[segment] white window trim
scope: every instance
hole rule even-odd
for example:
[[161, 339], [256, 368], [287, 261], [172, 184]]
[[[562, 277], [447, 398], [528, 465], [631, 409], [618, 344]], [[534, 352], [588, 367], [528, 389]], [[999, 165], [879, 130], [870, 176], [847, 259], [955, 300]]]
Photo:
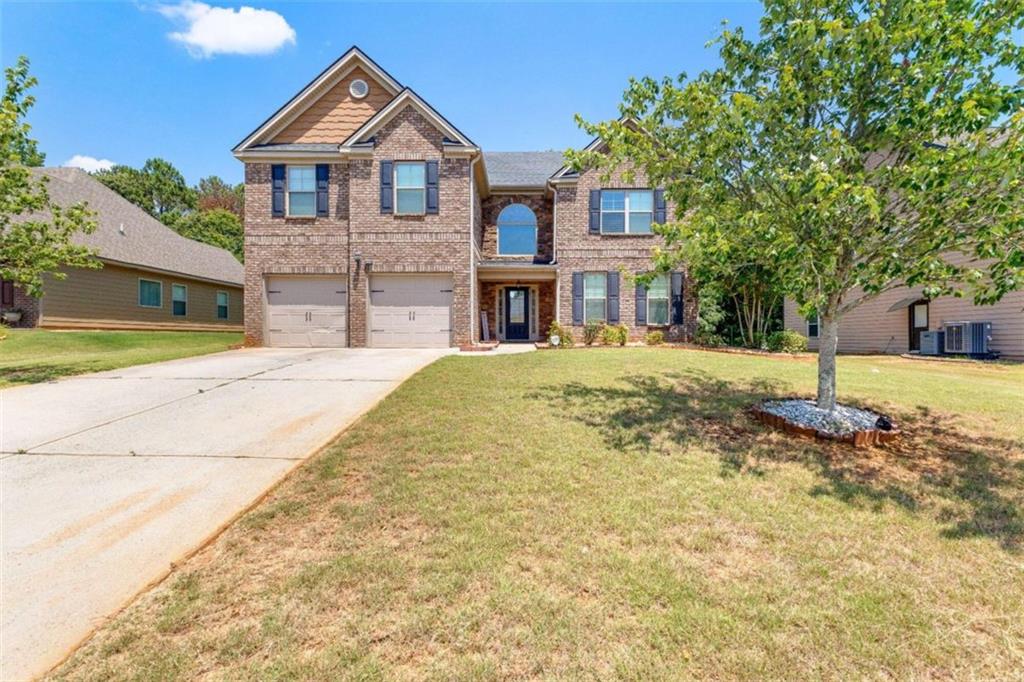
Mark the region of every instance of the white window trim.
[[[654, 190], [646, 188], [608, 188], [602, 190], [602, 197], [600, 211], [600, 220], [601, 234], [613, 236], [628, 235], [649, 235], [653, 234], [653, 230], [649, 230], [645, 232], [631, 232], [629, 222], [630, 213], [633, 212], [640, 214], [647, 213], [651, 214], [651, 224], [654, 225]], [[624, 206], [623, 211], [605, 211], [603, 203], [603, 193], [607, 191], [616, 192], [624, 192]], [[630, 211], [630, 192], [645, 192], [651, 194], [651, 211]], [[605, 232], [604, 227], [604, 218], [606, 213], [623, 213], [624, 217], [624, 228], [623, 232]]]
[[[162, 281], [149, 279], [138, 277], [137, 296], [137, 303], [139, 307], [158, 309], [162, 308], [162, 289], [163, 285]], [[142, 302], [141, 289], [141, 283], [143, 282], [154, 283], [158, 285], [160, 294], [159, 296], [160, 304], [155, 306], [143, 304]]]
[[[306, 218], [316, 218], [316, 166], [305, 164], [295, 164], [293, 165], [286, 165], [285, 172], [285, 213], [286, 217]], [[314, 208], [313, 213], [309, 214], [294, 215], [291, 211], [290, 200], [291, 195], [290, 182], [290, 170], [294, 168], [297, 169], [312, 169], [314, 177], [314, 188], [312, 192], [314, 199]], [[305, 194], [311, 192], [300, 192]]]
[[812, 319], [807, 317], [806, 322], [806, 334], [809, 339], [815, 339], [819, 338], [820, 332], [820, 316], [816, 312], [813, 318], [813, 322], [815, 329], [815, 334], [811, 336], [810, 330], [812, 323]]
[[[215, 293], [215, 319], [221, 319], [226, 320], [230, 318], [230, 293], [224, 290], [217, 290]], [[220, 305], [218, 302], [218, 298], [220, 294], [224, 294], [226, 302], [224, 305], [226, 311], [226, 315], [222, 318], [218, 315]]]
[[[393, 164], [392, 174], [392, 182], [394, 215], [407, 216], [417, 216], [426, 215], [427, 185], [427, 173], [425, 161], [399, 161], [395, 160]], [[423, 168], [423, 185], [420, 187], [399, 187], [398, 182], [398, 169], [400, 165], [421, 165]], [[420, 189], [422, 192], [422, 206], [421, 210], [413, 212], [404, 212], [399, 210], [398, 193], [399, 189]]]
[[[672, 297], [671, 288], [671, 275], [665, 274], [666, 281], [665, 296], [652, 297], [650, 294], [650, 289], [648, 289], [646, 299], [647, 310], [646, 313], [647, 326], [668, 326], [671, 322], [672, 315], [671, 304]], [[667, 318], [665, 322], [660, 322], [656, 323], [652, 322], [651, 307], [651, 301], [665, 300], [666, 304]]]
[[588, 308], [587, 304], [588, 300], [598, 300], [598, 297], [588, 297], [587, 292], [587, 275], [595, 275], [599, 274], [605, 276], [605, 283], [603, 299], [603, 315], [601, 319], [596, 321], [607, 322], [608, 316], [607, 272], [600, 272], [593, 271], [584, 273], [583, 284], [584, 291], [583, 294], [583, 319], [584, 325], [590, 321], [587, 312]]

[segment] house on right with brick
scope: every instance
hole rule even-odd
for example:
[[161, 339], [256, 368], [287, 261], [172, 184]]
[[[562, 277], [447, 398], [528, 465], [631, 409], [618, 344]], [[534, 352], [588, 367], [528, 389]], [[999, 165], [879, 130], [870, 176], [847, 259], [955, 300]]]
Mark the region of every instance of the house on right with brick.
[[[852, 310], [840, 322], [838, 336], [838, 352], [851, 354], [894, 354], [917, 353], [934, 354], [935, 342], [941, 340], [938, 351], [967, 355], [975, 349], [980, 356], [980, 348], [972, 348], [971, 344], [980, 340], [987, 345], [987, 350], [1007, 359], [1024, 360], [1024, 291], [1010, 292], [996, 305], [976, 306], [969, 297], [944, 296], [929, 300], [923, 296], [921, 288], [898, 287], [883, 293]], [[810, 351], [818, 348], [818, 319], [804, 319], [795, 302], [787, 299], [784, 305], [784, 323], [786, 328], [807, 336]], [[941, 337], [929, 339], [927, 332], [944, 332]], [[969, 339], [972, 330], [985, 339]], [[976, 323], [991, 323], [990, 328]]]

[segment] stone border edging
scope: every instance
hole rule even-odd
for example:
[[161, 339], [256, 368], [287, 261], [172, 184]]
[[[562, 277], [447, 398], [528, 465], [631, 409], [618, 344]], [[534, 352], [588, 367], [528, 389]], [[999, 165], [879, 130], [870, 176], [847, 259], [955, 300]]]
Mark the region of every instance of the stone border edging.
[[799, 425], [780, 416], [766, 411], [763, 407], [764, 402], [776, 402], [784, 400], [806, 400], [801, 397], [787, 397], [783, 398], [771, 398], [749, 408], [752, 415], [759, 422], [788, 434], [801, 437], [835, 441], [845, 443], [857, 448], [862, 448], [881, 445], [894, 441], [901, 436], [901, 431], [895, 427], [889, 431], [884, 431], [877, 429], [858, 430], [848, 434], [838, 435], [812, 428]]

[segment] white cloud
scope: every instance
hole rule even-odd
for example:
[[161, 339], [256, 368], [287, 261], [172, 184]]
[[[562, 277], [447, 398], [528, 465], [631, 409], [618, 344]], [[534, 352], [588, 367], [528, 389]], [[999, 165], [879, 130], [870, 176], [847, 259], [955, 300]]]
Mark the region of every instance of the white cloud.
[[82, 169], [89, 172], [95, 172], [101, 170], [107, 170], [114, 166], [114, 162], [107, 159], [99, 159], [89, 156], [76, 154], [63, 164], [64, 167], [74, 167]]
[[187, 24], [185, 30], [169, 33], [170, 38], [184, 45], [194, 57], [209, 57], [219, 54], [259, 55], [272, 53], [287, 43], [295, 44], [296, 33], [283, 16], [274, 11], [244, 6], [238, 9], [211, 6], [202, 2], [184, 0], [177, 5], [162, 5], [157, 9], [164, 17]]

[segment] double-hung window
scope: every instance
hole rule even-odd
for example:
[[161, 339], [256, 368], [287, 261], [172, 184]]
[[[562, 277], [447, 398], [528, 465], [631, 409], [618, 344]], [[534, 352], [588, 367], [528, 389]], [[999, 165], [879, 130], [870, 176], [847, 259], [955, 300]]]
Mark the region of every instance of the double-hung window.
[[807, 318], [807, 334], [808, 338], [818, 338], [819, 334], [819, 315], [816, 313]]
[[226, 291], [217, 291], [216, 296], [216, 318], [225, 320], [229, 318], [228, 310], [229, 296]]
[[395, 213], [399, 215], [423, 215], [426, 211], [426, 168], [424, 162], [395, 162], [394, 169], [395, 203], [396, 209]]
[[651, 234], [651, 225], [653, 221], [653, 190], [601, 190], [601, 232], [605, 234]]
[[651, 282], [647, 292], [647, 325], [669, 325], [670, 297], [669, 276], [666, 272], [657, 275]]
[[162, 283], [158, 281], [139, 279], [138, 290], [138, 300], [139, 306], [157, 308], [162, 307]]
[[596, 321], [605, 321], [607, 317], [607, 273], [602, 272], [598, 273], [584, 273], [584, 302], [585, 322]]
[[315, 166], [287, 166], [287, 216], [312, 217], [316, 215], [316, 173]]
[[187, 312], [187, 286], [173, 283], [172, 288], [172, 316], [186, 316]]

